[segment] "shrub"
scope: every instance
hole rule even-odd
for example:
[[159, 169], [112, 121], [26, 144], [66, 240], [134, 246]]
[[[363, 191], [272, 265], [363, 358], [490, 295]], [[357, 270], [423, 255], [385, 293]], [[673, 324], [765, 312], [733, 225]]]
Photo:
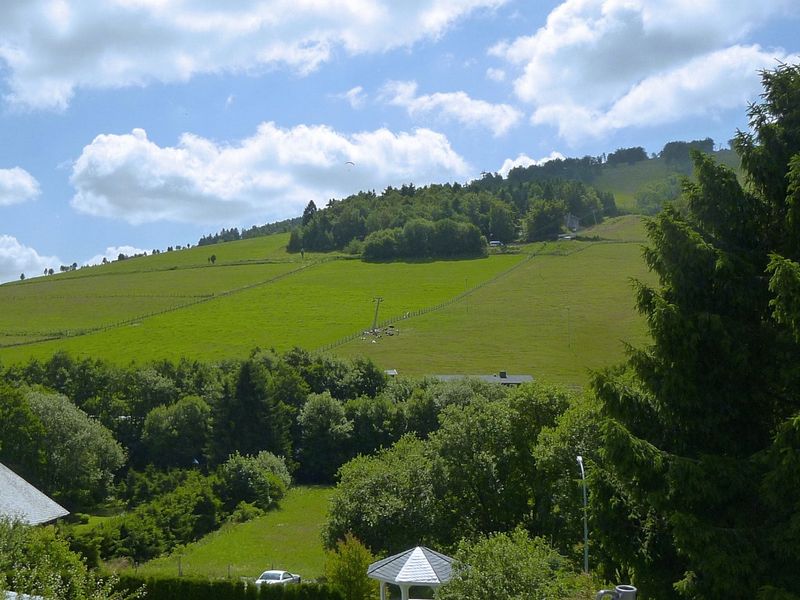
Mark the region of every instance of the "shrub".
[[291, 482], [291, 478], [284, 460], [267, 451], [263, 451], [254, 456], [243, 456], [237, 452], [233, 454], [218, 469], [220, 480], [220, 495], [228, 506], [232, 507], [241, 502], [248, 502], [262, 509], [267, 509], [284, 496]]
[[375, 559], [371, 552], [355, 537], [351, 533], [347, 533], [344, 539], [337, 542], [335, 550], [328, 553], [325, 566], [326, 576], [333, 586], [339, 589], [348, 600], [368, 600], [375, 597], [378, 590], [378, 582], [368, 577], [366, 573], [369, 566]]

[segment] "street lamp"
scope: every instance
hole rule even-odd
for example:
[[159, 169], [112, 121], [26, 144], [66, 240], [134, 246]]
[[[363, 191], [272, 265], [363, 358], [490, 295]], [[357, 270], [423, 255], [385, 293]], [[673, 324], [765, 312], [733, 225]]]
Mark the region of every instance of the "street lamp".
[[583, 502], [584, 540], [584, 572], [588, 574], [589, 570], [588, 563], [588, 532], [587, 509], [587, 490], [586, 485], [584, 465], [582, 456], [578, 455], [577, 457], [577, 461], [580, 467], [583, 486]]

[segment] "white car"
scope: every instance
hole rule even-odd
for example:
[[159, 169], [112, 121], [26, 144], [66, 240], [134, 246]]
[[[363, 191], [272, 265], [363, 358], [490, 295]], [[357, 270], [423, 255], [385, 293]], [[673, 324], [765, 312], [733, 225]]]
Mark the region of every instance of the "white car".
[[267, 570], [258, 577], [255, 582], [256, 586], [265, 585], [276, 585], [294, 583], [300, 583], [301, 579], [300, 575], [291, 573], [287, 571], [277, 570]]

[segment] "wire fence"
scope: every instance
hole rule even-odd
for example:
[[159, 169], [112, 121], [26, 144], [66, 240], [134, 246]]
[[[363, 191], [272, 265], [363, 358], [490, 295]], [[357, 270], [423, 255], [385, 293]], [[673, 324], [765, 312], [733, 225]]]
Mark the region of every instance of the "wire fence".
[[260, 281], [236, 288], [198, 297], [188, 302], [183, 303], [118, 321], [91, 327], [40, 332], [5, 332], [6, 337], [30, 337], [39, 336], [35, 339], [23, 340], [7, 343], [0, 343], [0, 348], [9, 348], [30, 345], [60, 339], [77, 337], [109, 330], [116, 328], [138, 324], [143, 320], [177, 311], [204, 303], [223, 298], [262, 286], [274, 283], [280, 280], [296, 274], [304, 270], [336, 259], [336, 257], [324, 257], [282, 274]]

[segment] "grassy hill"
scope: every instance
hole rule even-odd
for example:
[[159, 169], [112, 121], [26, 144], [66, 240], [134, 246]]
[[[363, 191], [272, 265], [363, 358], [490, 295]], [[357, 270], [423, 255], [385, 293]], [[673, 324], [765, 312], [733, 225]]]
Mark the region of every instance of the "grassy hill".
[[[656, 182], [663, 180], [674, 174], [691, 176], [691, 166], [670, 164], [666, 160], [659, 158], [655, 158], [631, 164], [611, 165], [605, 164], [597, 177], [589, 183], [601, 190], [613, 192], [618, 207], [627, 211], [636, 211], [635, 196], [637, 192]], [[739, 159], [735, 152], [728, 150], [721, 150], [713, 153], [713, 158], [718, 162], [738, 171], [740, 166]]]
[[[557, 244], [544, 244], [530, 248], [532, 257], [501, 278], [482, 287], [459, 302], [439, 311], [397, 323], [398, 334], [375, 341], [371, 338], [353, 340], [337, 350], [341, 355], [368, 355], [379, 364], [406, 374], [444, 373], [495, 373], [501, 370], [543, 377], [551, 381], [568, 384], [584, 384], [590, 371], [623, 359], [623, 341], [638, 344], [646, 339], [644, 324], [634, 309], [630, 278], [648, 279], [648, 275], [641, 260], [642, 233], [637, 237], [639, 220], [619, 219], [596, 233], [610, 236], [602, 242], [568, 242]], [[612, 240], [613, 235], [622, 235], [624, 239]]]
[[[634, 310], [628, 278], [648, 276], [640, 258], [644, 233], [639, 218], [627, 217], [607, 222], [591, 233], [600, 240], [533, 244], [482, 259], [418, 262], [366, 263], [343, 256], [305, 253], [305, 259], [285, 253], [286, 234], [164, 253], [0, 286], [0, 360], [6, 363], [48, 356], [58, 350], [120, 362], [183, 357], [213, 361], [246, 356], [254, 346], [283, 350], [297, 345], [309, 349], [330, 348], [339, 355], [371, 355], [383, 368], [397, 368], [405, 374], [515, 371], [566, 383], [583, 384], [588, 370], [622, 358], [622, 341], [642, 341], [645, 332]], [[394, 318], [398, 335], [337, 343], [372, 326], [376, 297], [382, 297], [378, 321]]]

